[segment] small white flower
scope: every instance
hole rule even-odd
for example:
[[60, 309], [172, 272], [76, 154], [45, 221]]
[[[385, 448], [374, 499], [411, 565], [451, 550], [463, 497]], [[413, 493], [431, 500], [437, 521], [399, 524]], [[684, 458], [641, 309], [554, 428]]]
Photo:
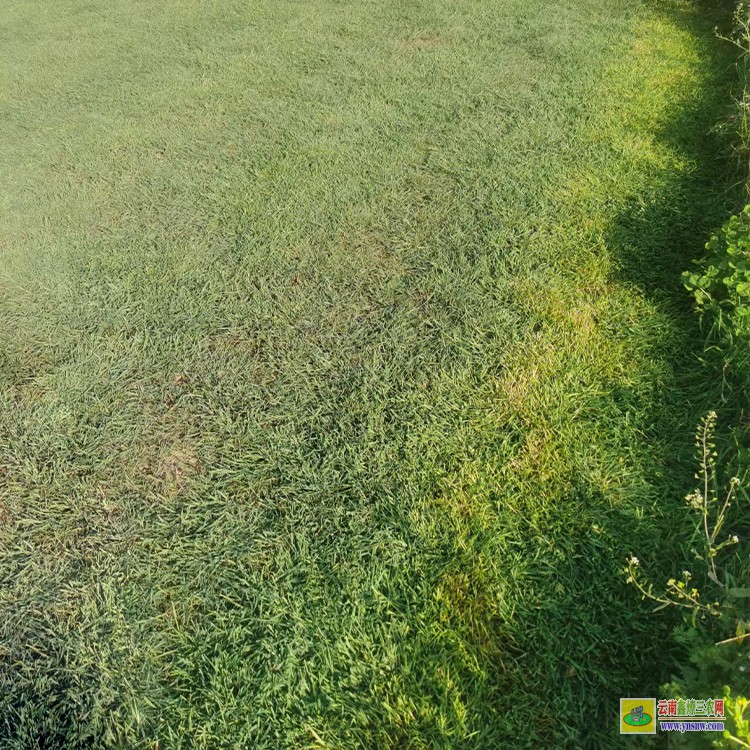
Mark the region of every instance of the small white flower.
[[640, 563], [638, 558], [634, 556], [631, 556], [630, 560], [629, 558], [629, 563], [632, 565], [637, 567]]
[[731, 542], [735, 544], [739, 542], [739, 538], [736, 534], [731, 536]]
[[685, 497], [689, 506], [695, 509], [701, 509], [703, 502], [703, 498], [700, 492], [696, 490]]

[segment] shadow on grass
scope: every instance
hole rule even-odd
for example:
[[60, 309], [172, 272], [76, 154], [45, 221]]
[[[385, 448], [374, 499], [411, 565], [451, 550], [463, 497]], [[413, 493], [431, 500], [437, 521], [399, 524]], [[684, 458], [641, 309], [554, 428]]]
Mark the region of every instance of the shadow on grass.
[[[637, 289], [651, 303], [667, 335], [661, 341], [651, 332], [655, 357], [668, 366], [669, 376], [657, 390], [651, 420], [644, 432], [659, 471], [647, 479], [658, 502], [658, 517], [639, 521], [631, 512], [618, 511], [623, 528], [645, 532], [644, 547], [654, 549], [651, 572], [657, 593], [667, 576], [676, 575], [687, 565], [693, 571], [694, 519], [685, 507], [684, 496], [694, 488], [696, 465], [694, 438], [696, 427], [710, 409], [719, 412], [718, 443], [730, 445], [738, 438], [732, 427], [739, 424], [748, 384], [736, 383], [728, 388], [723, 376], [721, 357], [705, 351], [705, 336], [680, 277], [703, 252], [710, 234], [742, 206], [744, 192], [730, 166], [731, 143], [716, 131], [716, 125], [732, 112], [732, 95], [736, 82], [736, 50], [715, 38], [715, 27], [728, 34], [733, 2], [685, 4], [661, 2], [658, 12], [669, 23], [691, 34], [703, 73], [697, 96], [682, 104], [654, 136], [657, 142], [693, 168], [664, 174], [617, 215], [606, 232], [605, 243], [618, 268], [615, 280]], [[687, 659], [688, 654], [670, 639], [654, 649], [652, 665], [641, 664], [642, 692], [653, 695]], [[651, 623], [654, 633], [666, 634], [665, 628], [680, 621], [678, 612], [652, 613], [648, 603], [640, 604], [632, 594], [633, 605], [642, 607], [643, 621]], [[582, 488], [584, 496], [592, 491]]]
[[719, 430], [740, 423], [748, 383], [726, 383], [721, 353], [706, 351], [706, 337], [680, 275], [702, 256], [711, 233], [743, 206], [744, 190], [740, 176], [731, 169], [731, 141], [717, 132], [717, 125], [732, 114], [732, 96], [737, 89], [736, 50], [728, 43], [715, 39], [717, 26], [722, 35], [729, 34], [733, 2], [699, 3], [694, 7], [676, 3], [662, 3], [659, 12], [671, 23], [687, 31], [694, 40], [704, 73], [698, 94], [673, 114], [667, 125], [655, 134], [656, 139], [680, 159], [693, 165], [693, 169], [666, 175], [653, 187], [635, 200], [611, 222], [605, 243], [619, 267], [617, 279], [640, 290], [667, 322], [671, 339], [659, 353], [671, 366], [672, 382], [659, 396], [673, 420], [656, 419], [650, 437], [663, 447], [664, 479], [654, 479], [663, 496], [681, 504], [681, 488], [692, 488], [695, 465], [694, 431], [709, 409], [719, 412]]
[[[644, 404], [641, 394], [630, 392], [627, 382], [606, 383], [581, 413], [577, 407], [588, 396], [566, 393], [575, 403], [569, 414], [558, 414], [571, 422], [584, 418], [592, 429], [589, 438], [604, 443], [608, 461], [632, 448], [637, 466], [625, 490], [629, 501], [620, 504], [577, 469], [575, 452], [585, 453], [589, 446], [564, 444], [565, 439], [553, 434], [549, 439], [568, 452], [567, 477], [558, 483], [565, 490], [545, 492], [544, 479], [506, 492], [498, 490], [493, 502], [500, 507], [509, 496], [547, 495], [537, 518], [517, 513], [513, 547], [497, 552], [490, 531], [471, 539], [473, 548], [492, 560], [504, 553], [504, 565], [519, 568], [513, 579], [523, 604], [510, 616], [475, 610], [482, 591], [481, 571], [461, 571], [480, 580], [471, 602], [455, 601], [451, 627], [463, 633], [464, 643], [472, 643], [471, 626], [477, 620], [488, 637], [475, 644], [474, 657], [482, 665], [483, 677], [465, 676], [477, 736], [466, 747], [517, 746], [596, 748], [619, 746], [616, 730], [617, 698], [633, 694], [655, 695], [687, 655], [669, 637], [680, 615], [670, 611], [654, 615], [633, 589], [626, 589], [622, 572], [628, 554], [646, 554], [657, 591], [661, 583], [692, 561], [690, 548], [693, 525], [682, 498], [694, 487], [694, 431], [709, 408], [717, 410], [724, 425], [735, 424], [739, 403], [727, 398], [715, 366], [704, 359], [704, 339], [680, 275], [702, 252], [711, 231], [738, 209], [742, 196], [727, 168], [728, 146], [714, 133], [714, 126], [731, 108], [731, 85], [735, 78], [733, 48], [714, 38], [714, 27], [729, 20], [732, 5], [698, 7], [665, 1], [656, 10], [668, 24], [690, 34], [701, 77], [690, 100], [679, 104], [654, 139], [687, 168], [672, 173], [659, 164], [657, 176], [615, 216], [606, 230], [604, 244], [617, 269], [614, 280], [647, 300], [650, 311], [633, 337], [646, 342], [638, 357], [658, 362], [662, 376]], [[431, 644], [420, 663], [434, 660], [461, 674], [454, 644]], [[444, 557], [454, 556], [457, 570], [466, 564], [463, 556], [446, 548]], [[618, 436], [609, 434], [619, 423], [638, 419]], [[522, 719], [533, 710], [533, 716], [521, 734]], [[613, 322], [621, 327], [629, 323], [622, 316]]]
[[654, 137], [679, 158], [693, 165], [693, 169], [663, 176], [652, 189], [640, 195], [611, 223], [605, 242], [620, 268], [618, 279], [639, 288], [669, 320], [670, 326], [680, 338], [680, 344], [672, 353], [675, 374], [680, 386], [680, 396], [713, 400], [717, 392], [713, 376], [700, 364], [704, 340], [692, 308], [692, 300], [682, 284], [681, 275], [695, 259], [702, 256], [710, 234], [742, 206], [743, 191], [729, 167], [731, 144], [716, 132], [717, 124], [732, 113], [731, 97], [736, 78], [736, 55], [731, 45], [714, 38], [717, 25], [728, 26], [732, 5], [725, 2], [711, 7], [692, 9], [676, 3], [662, 3], [659, 10], [670, 23], [688, 31], [694, 40], [704, 73], [698, 95], [673, 114], [668, 123]]
[[[543, 532], [555, 541], [557, 556], [533, 563], [533, 576], [574, 585], [519, 615], [523, 623], [515, 638], [520, 650], [535, 654], [524, 662], [517, 679], [560, 686], [556, 696], [539, 696], [539, 719], [534, 730], [540, 743], [553, 740], [567, 747], [600, 747], [617, 745], [614, 729], [617, 696], [610, 693], [617, 682], [623, 696], [636, 693], [654, 695], [688, 657], [668, 636], [680, 616], [675, 612], [653, 614], [648, 603], [641, 603], [634, 590], [626, 590], [620, 571], [626, 560], [610, 558], [632, 544], [631, 554], [647, 551], [655, 589], [694, 560], [690, 550], [694, 525], [683, 499], [694, 486], [695, 459], [694, 432], [709, 409], [717, 410], [725, 435], [740, 420], [742, 389], [728, 391], [723, 383], [720, 363], [705, 355], [703, 334], [680, 276], [703, 251], [711, 232], [741, 207], [743, 193], [728, 165], [730, 145], [715, 132], [716, 123], [731, 112], [732, 84], [736, 81], [734, 48], [714, 38], [714, 27], [727, 27], [733, 4], [710, 5], [664, 2], [656, 11], [666, 22], [687, 32], [694, 42], [702, 76], [696, 97], [677, 106], [665, 126], [653, 135], [657, 142], [690, 168], [670, 173], [661, 166], [659, 177], [632, 199], [609, 225], [603, 241], [617, 268], [614, 280], [638, 292], [651, 304], [653, 321], [639, 321], [652, 350], [645, 355], [664, 365], [667, 373], [655, 389], [640, 430], [649, 453], [651, 474], [641, 477], [643, 496], [628, 505], [614, 506], [587, 478], [573, 483], [568, 494], [557, 499], [543, 521]], [[638, 397], [623, 389], [623, 393], [609, 392], [606, 397], [616, 402], [623, 417], [629, 417], [629, 401]], [[520, 536], [529, 540], [529, 560], [541, 535], [531, 524]], [[539, 634], [557, 634], [558, 650], [538, 645]], [[492, 692], [499, 697], [509, 679], [498, 671]], [[596, 523], [605, 525], [605, 538], [598, 539], [589, 532]], [[622, 600], [611, 601], [618, 588], [618, 575], [622, 582]], [[641, 517], [633, 508], [642, 504], [646, 517]], [[576, 715], [559, 715], [577, 705]]]

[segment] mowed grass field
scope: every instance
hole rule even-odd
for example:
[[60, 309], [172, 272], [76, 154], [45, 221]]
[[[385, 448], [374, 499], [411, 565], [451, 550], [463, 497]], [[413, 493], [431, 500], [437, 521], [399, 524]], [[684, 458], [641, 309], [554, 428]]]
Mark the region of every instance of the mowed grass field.
[[712, 33], [726, 18], [715, 5], [669, 0], [308, 0], [55, 0], [5, 0], [0, 17], [0, 740], [2, 748], [612, 748], [622, 746], [616, 720], [620, 696], [654, 695], [685, 657], [670, 644], [670, 617], [654, 616], [625, 583], [621, 570], [630, 554], [659, 582], [690, 560], [683, 496], [692, 488], [694, 425], [719, 397], [700, 377], [701, 338], [679, 275], [736, 203], [713, 126], [730, 102], [733, 52]]

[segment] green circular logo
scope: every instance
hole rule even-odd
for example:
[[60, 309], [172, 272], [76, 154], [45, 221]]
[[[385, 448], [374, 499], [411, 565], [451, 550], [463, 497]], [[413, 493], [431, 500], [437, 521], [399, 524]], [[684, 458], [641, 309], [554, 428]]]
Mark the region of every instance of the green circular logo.
[[631, 726], [645, 726], [649, 724], [652, 720], [651, 716], [644, 712], [639, 715], [635, 715], [631, 712], [623, 717], [623, 721], [627, 724]]

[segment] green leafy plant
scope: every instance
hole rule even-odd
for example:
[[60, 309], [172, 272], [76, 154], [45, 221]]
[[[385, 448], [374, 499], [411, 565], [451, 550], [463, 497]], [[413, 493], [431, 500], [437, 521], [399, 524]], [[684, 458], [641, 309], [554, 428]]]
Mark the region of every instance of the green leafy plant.
[[719, 336], [730, 343], [750, 339], [750, 204], [739, 214], [731, 217], [718, 232], [713, 235], [706, 246], [707, 255], [695, 262], [696, 268], [683, 274], [683, 280], [687, 288], [693, 295], [699, 312], [704, 318], [709, 317], [712, 327]]
[[[734, 748], [750, 748], [750, 702], [739, 691], [747, 691], [747, 660], [736, 648], [728, 651], [727, 647], [707, 642], [697, 630], [691, 628], [681, 635], [690, 651], [690, 662], [684, 665], [678, 678], [662, 687], [663, 694], [679, 698], [700, 695], [723, 695], [725, 711], [725, 729], [722, 735], [713, 740], [713, 747], [723, 750]], [[706, 736], [700, 733], [694, 736], [687, 734], [673, 740], [673, 746], [682, 750], [702, 749], [706, 747]], [[734, 687], [725, 684], [722, 690], [716, 690], [714, 686], [722, 681], [731, 682]], [[691, 639], [686, 638], [688, 634], [693, 635]]]
[[[683, 273], [683, 282], [694, 298], [703, 322], [709, 325], [708, 343], [721, 346], [726, 365], [743, 374], [750, 373], [750, 352], [746, 352], [750, 338], [750, 204], [739, 213], [729, 218], [721, 229], [714, 233], [706, 246], [707, 254], [694, 262], [694, 268]], [[741, 53], [737, 64], [740, 93], [735, 98], [735, 110], [717, 125], [716, 130], [728, 137], [736, 159], [741, 181], [745, 186], [746, 193], [750, 195], [750, 94], [750, 6], [742, 1], [734, 10], [732, 31], [727, 35], [717, 32], [718, 36], [736, 46]]]
[[729, 740], [736, 746], [750, 748], [750, 742], [744, 741], [750, 738], [750, 716], [748, 710], [750, 707], [750, 700], [740, 696], [732, 696], [730, 688], [725, 688], [725, 703], [731, 720], [735, 727], [736, 734], [732, 735], [726, 730], [723, 736]]

